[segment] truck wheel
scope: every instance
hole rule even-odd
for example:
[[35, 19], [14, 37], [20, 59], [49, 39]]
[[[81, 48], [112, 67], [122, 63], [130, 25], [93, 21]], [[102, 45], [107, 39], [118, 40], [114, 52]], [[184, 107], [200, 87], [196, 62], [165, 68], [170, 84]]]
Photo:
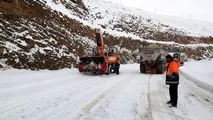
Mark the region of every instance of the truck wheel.
[[143, 73], [142, 67], [140, 65], [140, 73]]
[[108, 66], [108, 70], [106, 74], [107, 75], [109, 75], [111, 72], [111, 65]]
[[140, 70], [141, 73], [145, 73], [145, 71], [144, 67], [141, 67]]
[[157, 74], [163, 74], [163, 68], [162, 67], [160, 68], [157, 69]]
[[160, 74], [162, 74], [162, 69], [157, 72]]
[[145, 73], [146, 69], [145, 71], [145, 65], [141, 63], [140, 64], [140, 71], [141, 73]]

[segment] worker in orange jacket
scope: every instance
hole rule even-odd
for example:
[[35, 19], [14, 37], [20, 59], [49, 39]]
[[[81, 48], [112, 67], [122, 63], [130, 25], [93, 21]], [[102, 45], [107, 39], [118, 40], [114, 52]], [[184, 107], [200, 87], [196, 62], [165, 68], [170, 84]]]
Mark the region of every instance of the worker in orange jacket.
[[171, 107], [177, 107], [178, 93], [179, 77], [179, 67], [178, 63], [174, 60], [173, 61], [173, 57], [171, 55], [167, 55], [166, 57], [167, 61], [167, 65], [166, 80], [166, 84], [171, 86], [169, 86], [170, 101], [167, 102], [167, 104], [171, 104], [170, 108]]
[[179, 60], [178, 59], [178, 58], [173, 59], [177, 62], [178, 66], [179, 68], [181, 64]]

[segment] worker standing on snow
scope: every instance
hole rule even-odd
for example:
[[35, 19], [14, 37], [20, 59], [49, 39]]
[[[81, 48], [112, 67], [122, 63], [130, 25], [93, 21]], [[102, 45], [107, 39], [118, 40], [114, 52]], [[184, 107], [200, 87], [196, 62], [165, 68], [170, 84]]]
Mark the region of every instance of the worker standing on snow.
[[119, 56], [117, 56], [116, 69], [116, 74], [118, 75], [119, 74], [120, 62]]
[[177, 107], [178, 93], [179, 76], [179, 67], [178, 63], [174, 60], [173, 61], [173, 57], [171, 55], [167, 55], [166, 57], [167, 61], [167, 65], [166, 80], [166, 84], [171, 86], [169, 86], [170, 101], [167, 102], [167, 104], [171, 104], [170, 108], [171, 107]]

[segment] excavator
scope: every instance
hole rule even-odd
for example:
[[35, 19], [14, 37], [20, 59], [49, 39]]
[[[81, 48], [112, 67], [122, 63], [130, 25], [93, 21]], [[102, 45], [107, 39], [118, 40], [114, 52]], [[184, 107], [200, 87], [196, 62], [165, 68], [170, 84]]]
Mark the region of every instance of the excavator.
[[104, 41], [100, 28], [96, 28], [96, 44], [97, 44], [96, 48], [93, 48], [93, 54], [90, 56], [84, 56], [80, 57], [80, 61], [78, 66], [79, 68], [79, 72], [82, 73], [92, 73], [97, 74], [95, 73], [100, 73], [108, 75], [112, 73], [114, 73], [119, 74], [119, 70], [120, 62], [119, 52], [117, 48], [115, 47], [109, 47], [105, 48]]

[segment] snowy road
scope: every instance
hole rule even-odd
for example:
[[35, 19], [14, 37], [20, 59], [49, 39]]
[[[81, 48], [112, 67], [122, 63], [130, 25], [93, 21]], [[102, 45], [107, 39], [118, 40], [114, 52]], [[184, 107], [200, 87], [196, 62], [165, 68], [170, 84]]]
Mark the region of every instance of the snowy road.
[[164, 75], [148, 75], [140, 74], [138, 69], [139, 65], [136, 64], [132, 65], [125, 65], [121, 66], [121, 75], [82, 75], [76, 70], [71, 70], [67, 69], [56, 71], [37, 71], [15, 70], [0, 71], [0, 120], [202, 120], [213, 120], [213, 93], [207, 91], [188, 80], [183, 75], [181, 78], [179, 88], [179, 99], [178, 108], [169, 108], [167, 104], [164, 104], [169, 100], [168, 87], [164, 83]]

